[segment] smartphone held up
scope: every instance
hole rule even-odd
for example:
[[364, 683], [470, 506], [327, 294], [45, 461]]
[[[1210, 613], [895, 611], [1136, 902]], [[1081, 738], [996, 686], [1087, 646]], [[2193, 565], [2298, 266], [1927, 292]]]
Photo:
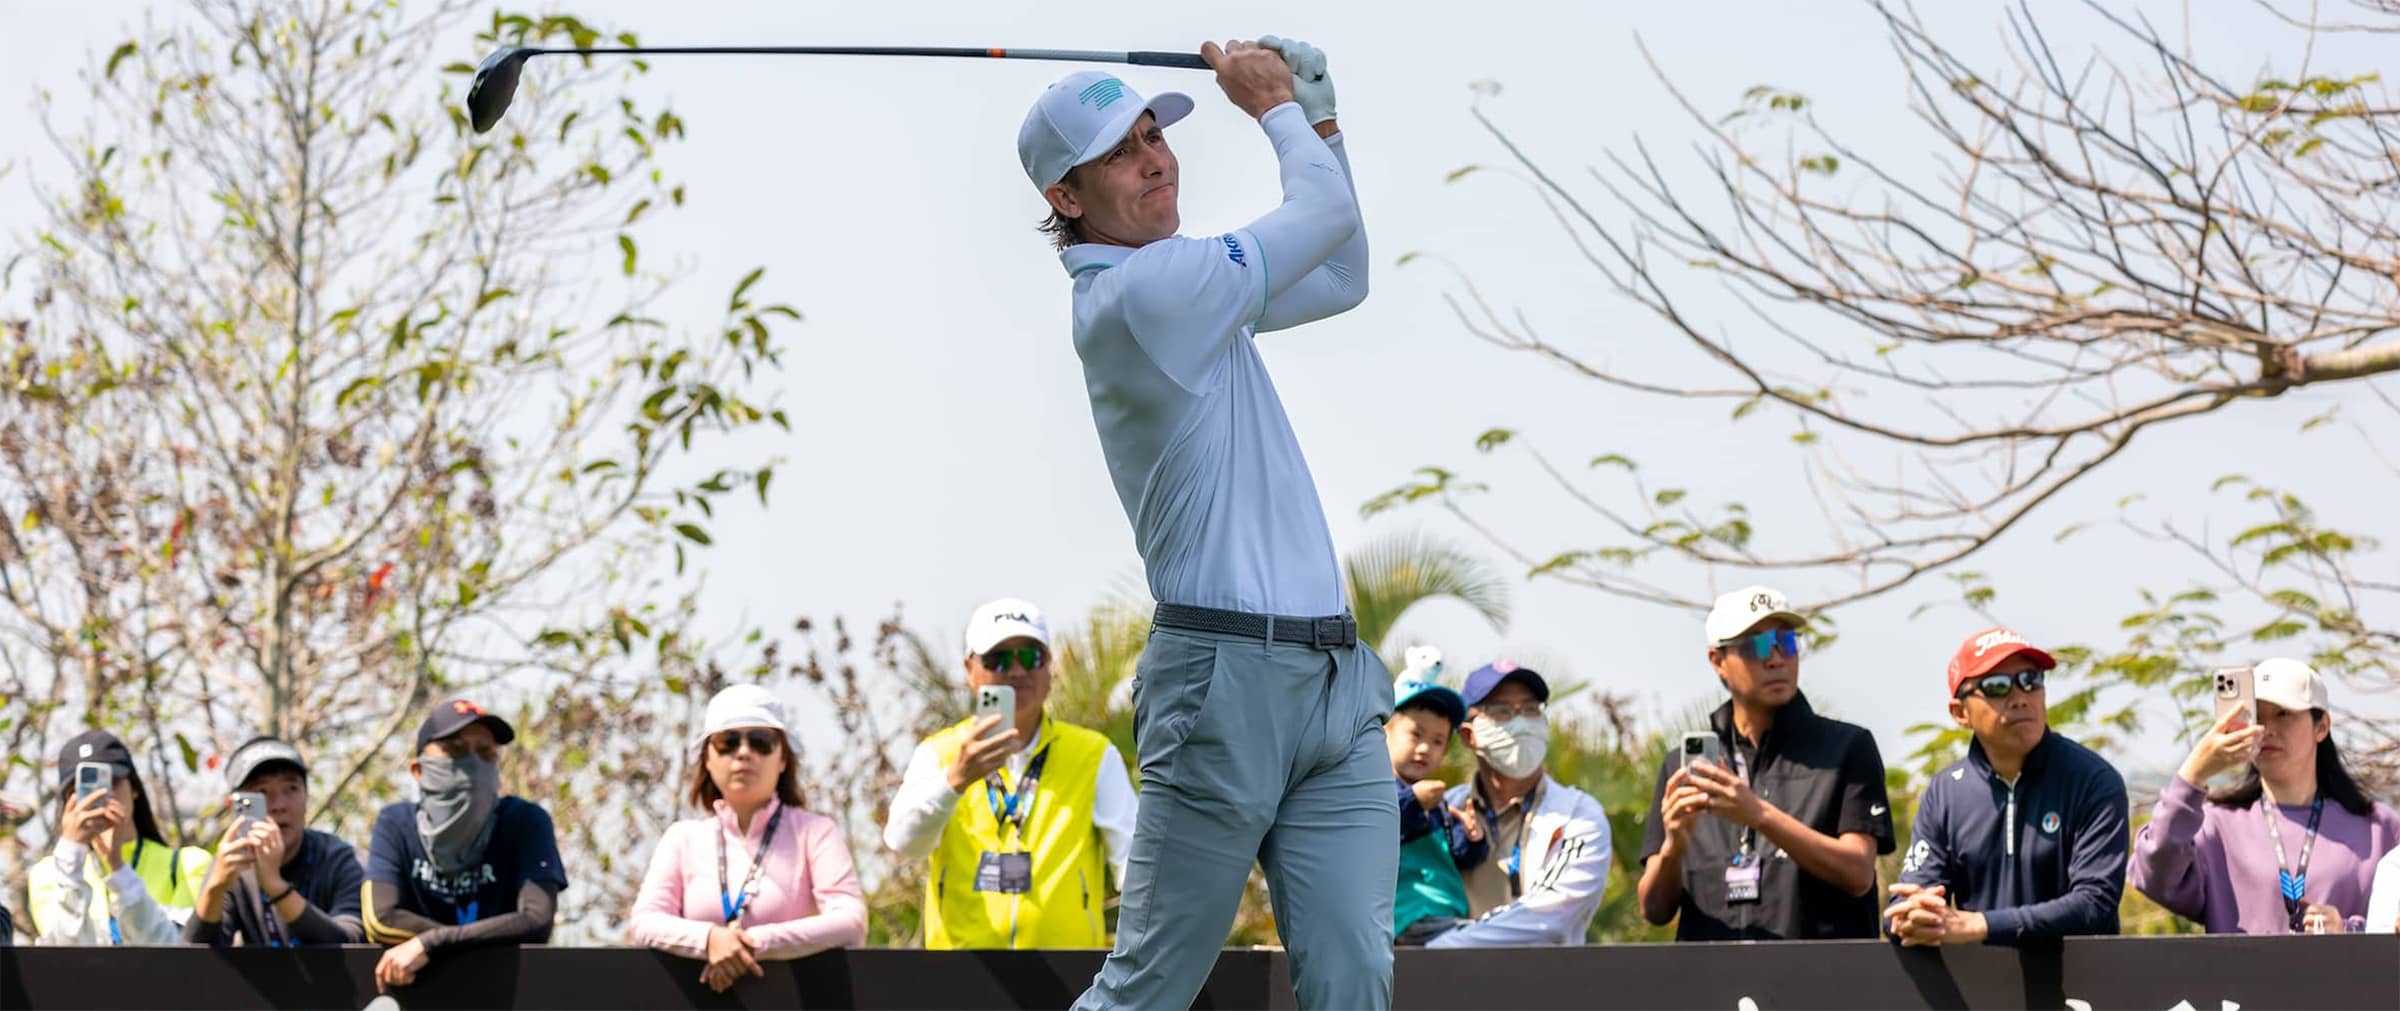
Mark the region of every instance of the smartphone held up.
[[2242, 718], [2230, 728], [2237, 729], [2257, 724], [2257, 716], [2253, 670], [2249, 666], [2217, 669], [2211, 673], [2214, 699], [2213, 724], [2223, 726], [2228, 717], [2238, 712]]
[[980, 686], [976, 692], [974, 719], [980, 721], [987, 716], [997, 715], [1000, 719], [981, 736], [986, 739], [997, 736], [1013, 728], [1016, 703], [1014, 686], [1002, 684]]

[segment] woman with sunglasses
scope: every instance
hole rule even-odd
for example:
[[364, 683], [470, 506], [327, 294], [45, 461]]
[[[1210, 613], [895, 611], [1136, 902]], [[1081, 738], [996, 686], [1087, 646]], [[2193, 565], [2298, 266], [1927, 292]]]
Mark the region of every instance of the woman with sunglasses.
[[861, 945], [866, 935], [866, 911], [850, 851], [839, 827], [828, 817], [802, 810], [795, 761], [779, 698], [757, 685], [734, 685], [710, 699], [689, 785], [688, 801], [706, 814], [671, 825], [655, 852], [636, 899], [628, 934], [631, 942], [705, 961], [700, 981], [721, 993], [745, 975], [763, 976], [762, 960], [799, 958], [828, 949]]
[[[2162, 794], [2134, 849], [2131, 884], [2162, 906], [2217, 933], [2339, 933], [2361, 928], [2377, 863], [2400, 842], [2400, 813], [2367, 797], [2349, 774], [2331, 734], [2326, 687], [2314, 670], [2299, 661], [2279, 658], [2261, 662], [2252, 669], [2257, 721], [2250, 725], [2239, 711], [2228, 715], [2206, 733]], [[2239, 768], [2241, 776], [2232, 787], [2203, 793], [2210, 778]]]
[[1972, 733], [1968, 754], [1931, 777], [1918, 807], [1910, 847], [1884, 916], [1888, 935], [1907, 946], [1983, 943], [2010, 945], [2065, 935], [2117, 934], [2128, 843], [2128, 797], [2122, 776], [2101, 756], [2047, 727], [2046, 677], [2057, 661], [2008, 628], [1990, 628], [1967, 638], [1953, 655], [1946, 670], [1952, 720]]

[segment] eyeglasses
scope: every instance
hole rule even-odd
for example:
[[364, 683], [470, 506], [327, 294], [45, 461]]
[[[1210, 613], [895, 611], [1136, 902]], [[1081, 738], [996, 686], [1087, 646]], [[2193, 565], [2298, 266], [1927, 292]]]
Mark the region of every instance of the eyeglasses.
[[1541, 718], [1544, 713], [1544, 703], [1536, 700], [1517, 704], [1483, 704], [1476, 707], [1477, 711], [1496, 721], [1503, 722], [1519, 717]]
[[1800, 655], [1800, 646], [1796, 631], [1788, 629], [1771, 629], [1719, 643], [1719, 648], [1738, 653], [1748, 653], [1752, 658], [1763, 661], [1778, 652], [1787, 657], [1797, 659]]
[[1998, 700], [2006, 698], [2016, 691], [2031, 692], [2043, 690], [2046, 680], [2046, 673], [2040, 670], [2030, 669], [2010, 674], [1990, 674], [1963, 684], [1957, 696], [1962, 699], [1974, 694], [1980, 694], [1987, 699]]
[[710, 743], [719, 755], [733, 755], [745, 742], [753, 753], [762, 756], [771, 756], [777, 753], [782, 745], [782, 732], [768, 728], [726, 729], [711, 736]]
[[995, 673], [1009, 672], [1012, 659], [1017, 670], [1030, 673], [1044, 665], [1047, 660], [1046, 651], [1039, 647], [1021, 647], [1010, 649], [998, 649], [982, 654], [980, 660], [985, 669]]

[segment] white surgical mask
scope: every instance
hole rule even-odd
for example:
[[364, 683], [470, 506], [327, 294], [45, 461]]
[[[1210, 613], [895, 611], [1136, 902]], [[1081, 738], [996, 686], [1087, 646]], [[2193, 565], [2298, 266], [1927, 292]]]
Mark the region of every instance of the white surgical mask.
[[1492, 719], [1487, 715], [1477, 715], [1471, 722], [1477, 743], [1475, 750], [1479, 760], [1501, 776], [1510, 779], [1524, 778], [1540, 768], [1545, 757], [1548, 737], [1546, 717], [1528, 715], [1515, 717], [1504, 723]]

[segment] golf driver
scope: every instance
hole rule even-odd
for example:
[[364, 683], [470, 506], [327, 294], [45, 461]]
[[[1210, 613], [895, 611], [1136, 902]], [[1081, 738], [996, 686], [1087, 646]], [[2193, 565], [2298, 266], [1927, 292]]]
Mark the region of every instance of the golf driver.
[[640, 47], [572, 48], [508, 47], [497, 50], [480, 63], [468, 90], [466, 103], [474, 131], [487, 132], [504, 114], [513, 99], [524, 61], [536, 55], [836, 55], [980, 58], [1061, 61], [1207, 69], [1198, 54], [1154, 51], [1109, 51], [941, 47], [800, 46]]

